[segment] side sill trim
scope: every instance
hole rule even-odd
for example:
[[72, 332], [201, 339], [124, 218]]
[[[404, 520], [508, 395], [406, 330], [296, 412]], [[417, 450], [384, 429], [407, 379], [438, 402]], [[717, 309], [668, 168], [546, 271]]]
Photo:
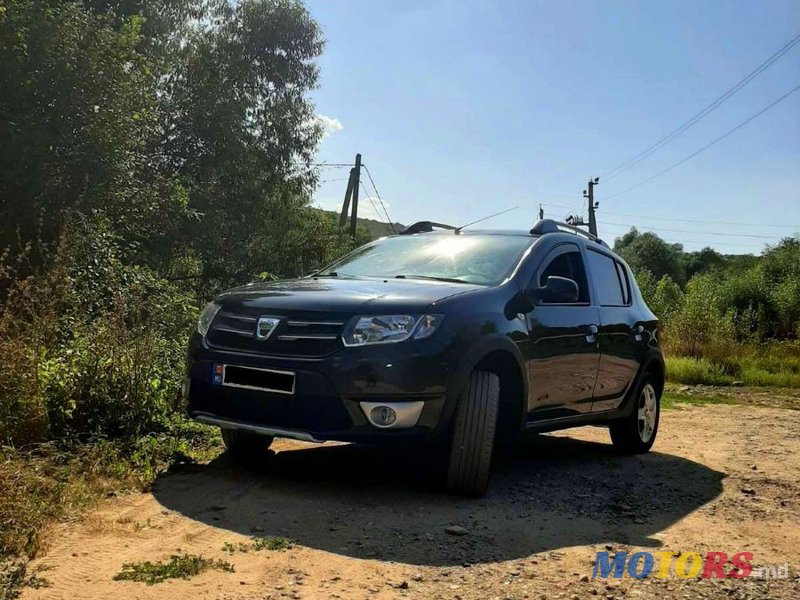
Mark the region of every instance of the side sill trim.
[[264, 426], [252, 423], [233, 420], [203, 412], [195, 412], [190, 416], [197, 421], [205, 424], [218, 426], [222, 428], [245, 430], [264, 435], [269, 435], [277, 437], [288, 438], [317, 443], [324, 443], [324, 440], [320, 440], [316, 438], [310, 433], [298, 430]]

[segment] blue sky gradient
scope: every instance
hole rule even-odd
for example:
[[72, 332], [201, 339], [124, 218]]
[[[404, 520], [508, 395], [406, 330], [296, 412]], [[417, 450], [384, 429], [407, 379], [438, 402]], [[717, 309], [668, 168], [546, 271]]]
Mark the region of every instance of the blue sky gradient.
[[[461, 224], [518, 204], [521, 208], [486, 223], [493, 228], [524, 228], [534, 223], [540, 202], [548, 216], [559, 218], [584, 206], [581, 193], [588, 178], [611, 171], [700, 111], [800, 32], [800, 3], [795, 0], [731, 1], [508, 1], [406, 0], [402, 2], [367, 0], [311, 0], [308, 7], [323, 29], [328, 45], [321, 59], [321, 86], [313, 95], [318, 113], [334, 120], [321, 145], [318, 160], [347, 163], [360, 151], [394, 220], [406, 223], [426, 219]], [[605, 202], [604, 198], [650, 176], [705, 145], [800, 83], [800, 44], [732, 98], [657, 153], [610, 181], [602, 179], [597, 189], [599, 233], [610, 242], [634, 224], [693, 250], [709, 245], [724, 253], [759, 252], [763, 246], [800, 230], [800, 91], [701, 155], [648, 184]], [[325, 169], [314, 201], [323, 208], [340, 208], [347, 169]], [[362, 216], [373, 216], [369, 202], [361, 202]]]

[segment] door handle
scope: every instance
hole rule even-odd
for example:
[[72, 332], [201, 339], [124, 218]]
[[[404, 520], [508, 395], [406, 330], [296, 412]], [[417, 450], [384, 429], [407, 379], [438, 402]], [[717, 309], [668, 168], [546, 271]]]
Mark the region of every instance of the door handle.
[[598, 327], [595, 325], [589, 325], [587, 334], [585, 337], [587, 343], [595, 343], [597, 339]]

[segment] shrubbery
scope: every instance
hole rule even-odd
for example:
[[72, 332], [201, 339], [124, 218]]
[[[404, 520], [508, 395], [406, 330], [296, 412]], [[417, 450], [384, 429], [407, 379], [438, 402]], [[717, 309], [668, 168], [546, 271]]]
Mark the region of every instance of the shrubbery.
[[[668, 353], [674, 357], [669, 363], [669, 377], [685, 383], [730, 384], [738, 381], [746, 384], [800, 387], [800, 238], [786, 238], [774, 247], [767, 248], [762, 256], [745, 261], [740, 257], [725, 257], [709, 249], [696, 253], [683, 253], [680, 247], [666, 244], [653, 234], [639, 234], [633, 231], [617, 241], [616, 248], [633, 266], [644, 298], [661, 322], [662, 340]], [[683, 287], [664, 271], [664, 261], [651, 258], [665, 253], [678, 264], [670, 270], [680, 273], [693, 273]], [[657, 280], [654, 270], [662, 274]]]
[[334, 216], [309, 207], [318, 174], [309, 166], [322, 133], [307, 93], [317, 85], [318, 68], [315, 62], [323, 47], [320, 31], [301, 2], [290, 0], [131, 0], [127, 2], [7, 0], [0, 10], [0, 255], [0, 444], [20, 445], [54, 439], [106, 437], [121, 440], [136, 454], [177, 428], [185, 432], [178, 401], [186, 342], [199, 310], [218, 290], [258, 278], [271, 279], [303, 275], [359, 243], [339, 231]]

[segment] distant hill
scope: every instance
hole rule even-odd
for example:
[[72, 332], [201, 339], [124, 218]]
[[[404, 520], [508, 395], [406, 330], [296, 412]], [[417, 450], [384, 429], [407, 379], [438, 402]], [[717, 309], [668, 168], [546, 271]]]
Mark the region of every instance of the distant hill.
[[[387, 223], [370, 219], [366, 219], [358, 218], [357, 221], [358, 225], [366, 227], [369, 232], [372, 239], [376, 239], [383, 236], [392, 235], [395, 233]], [[397, 232], [402, 231], [406, 226], [399, 223], [394, 223], [394, 226]]]
[[[373, 240], [387, 235], [392, 235], [395, 233], [390, 226], [385, 222], [370, 219], [358, 218], [357, 221], [359, 227], [364, 227], [368, 230], [370, 238]], [[394, 226], [397, 232], [402, 231], [406, 226], [395, 221]], [[321, 209], [317, 209], [332, 215], [338, 220], [339, 216], [339, 213], [332, 211], [328, 211]]]

